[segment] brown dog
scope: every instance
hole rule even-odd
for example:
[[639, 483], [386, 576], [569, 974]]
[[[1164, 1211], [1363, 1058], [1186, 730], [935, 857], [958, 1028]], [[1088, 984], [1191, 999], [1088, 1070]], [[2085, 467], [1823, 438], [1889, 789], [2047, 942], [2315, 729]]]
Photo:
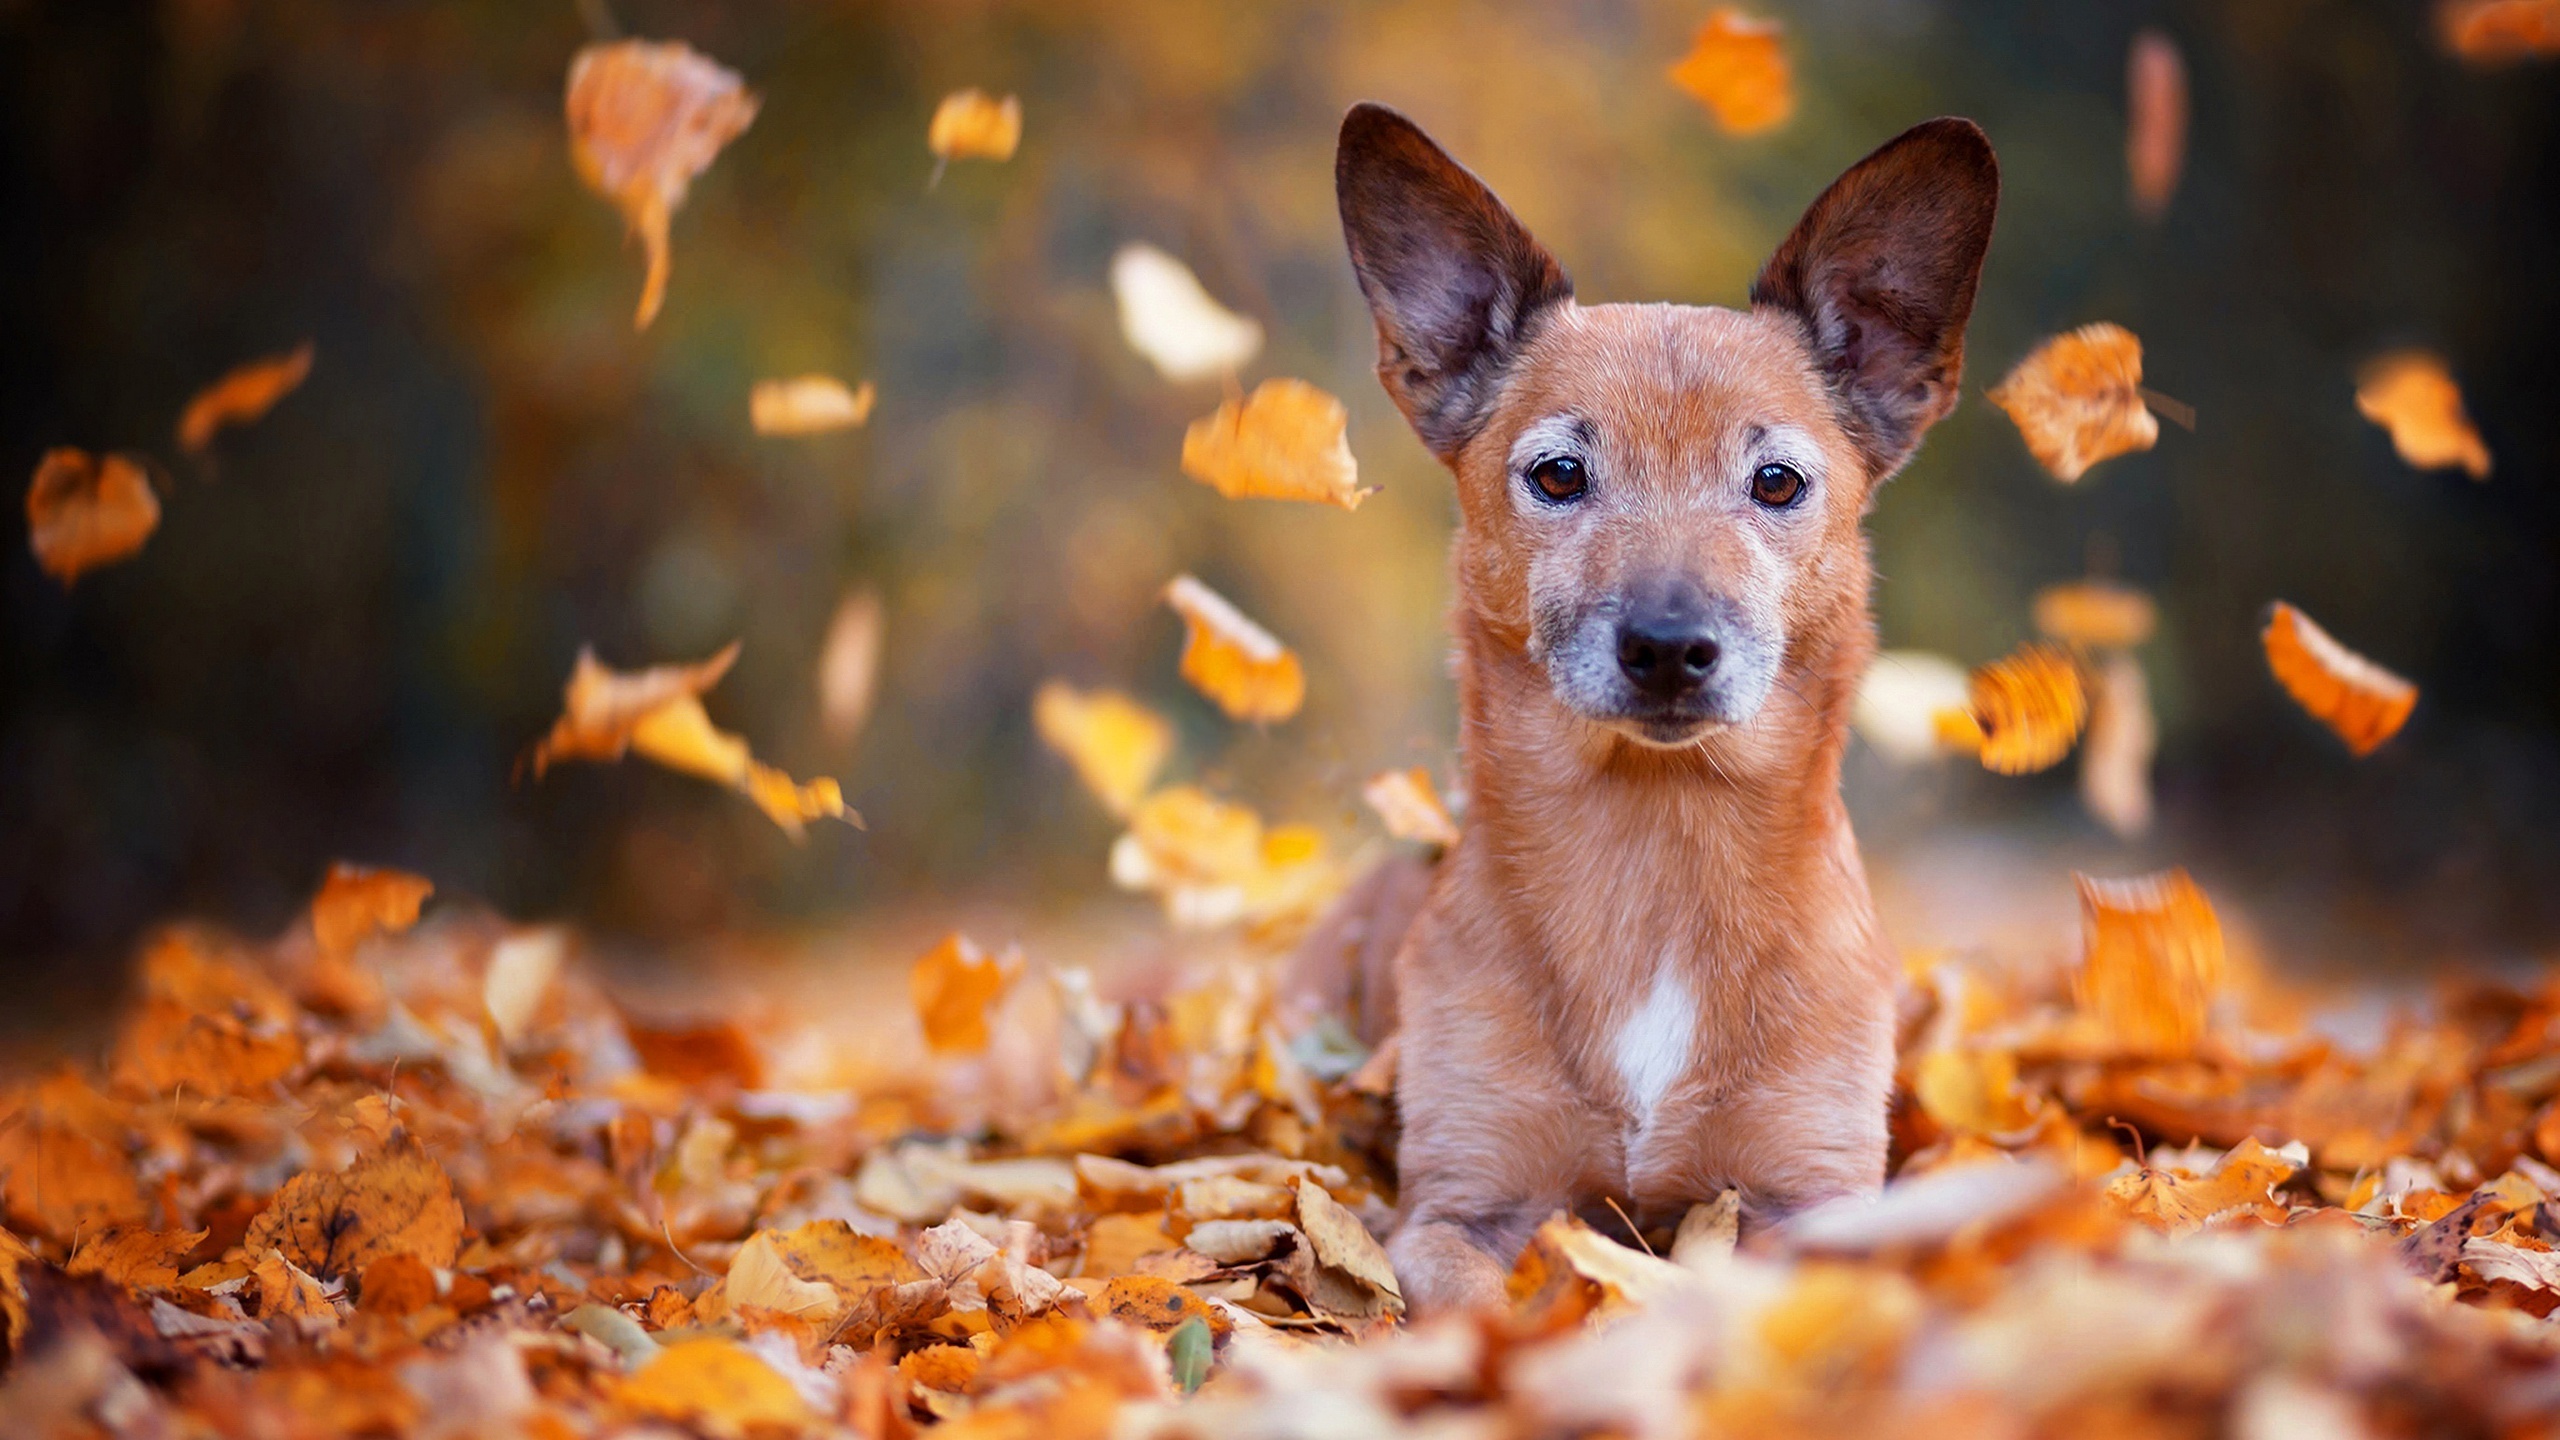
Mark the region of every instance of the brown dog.
[[[1507, 1267], [1548, 1214], [1620, 1199], [1650, 1229], [1730, 1186], [1759, 1217], [1881, 1184], [1892, 1064], [1892, 972], [1837, 784], [1853, 692], [1874, 648], [1863, 512], [1957, 397], [1963, 338], [1997, 205], [1997, 163], [1979, 128], [1954, 118], [1918, 125], [1853, 167], [1817, 199], [1753, 284], [1749, 311], [1669, 305], [1576, 305], [1566, 273], [1483, 184], [1395, 111], [1362, 104], [1341, 128], [1336, 186], [1352, 262], [1377, 324], [1380, 379], [1423, 441], [1456, 475], [1462, 514], [1453, 560], [1468, 822], [1396, 953], [1404, 1214], [1390, 1251], [1408, 1297], [1421, 1310], [1501, 1304]], [[1370, 887], [1384, 910], [1400, 909], [1392, 880]]]

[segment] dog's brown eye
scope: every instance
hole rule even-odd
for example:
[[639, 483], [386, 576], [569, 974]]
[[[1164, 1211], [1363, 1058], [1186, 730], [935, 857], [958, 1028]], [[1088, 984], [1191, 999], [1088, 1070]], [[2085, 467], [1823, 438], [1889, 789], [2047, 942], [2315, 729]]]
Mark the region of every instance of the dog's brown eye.
[[1585, 469], [1580, 461], [1571, 457], [1553, 457], [1539, 462], [1530, 469], [1529, 478], [1544, 497], [1551, 501], [1562, 502], [1577, 498], [1584, 493], [1588, 485]]
[[1752, 497], [1760, 504], [1774, 508], [1791, 505], [1802, 492], [1805, 482], [1802, 474], [1790, 465], [1772, 462], [1761, 466], [1755, 471], [1752, 481]]

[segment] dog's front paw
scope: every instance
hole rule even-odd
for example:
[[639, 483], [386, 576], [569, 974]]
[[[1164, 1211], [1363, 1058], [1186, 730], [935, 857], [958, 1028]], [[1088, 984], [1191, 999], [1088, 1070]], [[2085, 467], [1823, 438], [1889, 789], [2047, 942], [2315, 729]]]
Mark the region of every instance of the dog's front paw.
[[1398, 1230], [1387, 1248], [1410, 1315], [1417, 1317], [1451, 1313], [1498, 1312], [1508, 1307], [1507, 1272], [1504, 1262], [1480, 1247], [1464, 1225], [1442, 1219], [1409, 1223]]

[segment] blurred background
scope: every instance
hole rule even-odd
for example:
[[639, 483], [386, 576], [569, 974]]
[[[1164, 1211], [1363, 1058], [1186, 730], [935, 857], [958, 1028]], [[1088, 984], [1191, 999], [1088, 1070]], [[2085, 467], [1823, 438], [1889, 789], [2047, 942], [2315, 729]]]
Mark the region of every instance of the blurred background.
[[[681, 967], [724, 937], [815, 935], [992, 913], [999, 927], [1156, 922], [1103, 878], [1113, 824], [1030, 732], [1028, 696], [1047, 677], [1127, 688], [1181, 723], [1175, 773], [1362, 844], [1359, 780], [1393, 763], [1448, 769], [1453, 710], [1442, 637], [1450, 489], [1374, 384], [1370, 327], [1343, 262], [1330, 181], [1336, 120], [1360, 97], [1401, 106], [1486, 177], [1572, 270], [1581, 298], [1740, 303], [1755, 266], [1829, 177], [1906, 124], [1943, 112], [1977, 117], [2001, 150], [2007, 193], [1972, 332], [1968, 396], [1873, 515], [1884, 640], [1979, 663], [2027, 638], [2032, 593], [2097, 566], [2159, 596], [2162, 632], [2143, 655], [2162, 720], [2159, 827], [2126, 844], [2081, 815], [2069, 767], [2027, 780], [1852, 755], [1850, 792], [1900, 939], [1930, 944], [2011, 887], [2070, 923], [2069, 866], [2117, 874], [2182, 862], [2288, 960], [2425, 968], [2540, 956], [2560, 930], [2559, 388], [2560, 70], [2459, 63], [2415, 0], [2235, 0], [2028, 8], [1989, 0], [1769, 0], [1796, 66], [1797, 113], [1770, 135], [1729, 137], [1664, 76], [1708, 8], [1697, 0], [944, 2], [0, 0], [1, 471], [24, 477], [48, 446], [143, 450], [168, 463], [164, 523], [139, 557], [63, 588], [36, 570], [18, 517], [0, 550], [0, 1016], [21, 1031], [93, 1013], [146, 926], [188, 912], [263, 934], [291, 920], [332, 858], [405, 866], [517, 916], [567, 918], [638, 961]], [[1177, 472], [1181, 429], [1221, 392], [1167, 383], [1120, 340], [1106, 273], [1126, 242], [1160, 245], [1271, 334], [1244, 381], [1295, 374], [1341, 395], [1371, 500], [1358, 511], [1223, 499]], [[764, 105], [677, 215], [665, 313], [633, 332], [642, 257], [568, 159], [561, 88], [576, 49], [612, 34], [684, 40], [743, 74]], [[804, 846], [719, 789], [635, 761], [510, 782], [584, 643], [620, 667], [695, 658], [744, 639], [710, 713], [793, 773], [838, 775], [870, 829], [819, 826]], [[2143, 337], [2150, 385], [2197, 407], [2197, 429], [2058, 486], [1979, 392], [2047, 333], [2103, 318]], [[1181, 684], [1163, 582], [1188, 569], [1226, 593], [1305, 656], [1307, 710], [1267, 734], [1229, 724]], [[2259, 612], [2281, 596], [2424, 689], [2408, 731], [2360, 763], [2276, 690], [2256, 647]], [[2356, 366], [2403, 344], [2444, 353], [2498, 462], [2488, 483], [2407, 468], [2351, 402]], [[2184, 49], [2194, 95], [2185, 182], [2158, 223], [2132, 215], [2124, 171], [2126, 45], [2146, 25]], [[310, 338], [318, 359], [306, 386], [200, 463], [175, 460], [169, 429], [187, 397], [234, 365]], [[887, 603], [879, 706], [849, 748], [822, 733], [813, 672], [838, 597], [868, 585]], [[867, 427], [803, 440], [750, 432], [749, 385], [810, 370], [878, 385]], [[962, 85], [1021, 95], [1025, 138], [1012, 162], [934, 168], [923, 137], [937, 97]]]

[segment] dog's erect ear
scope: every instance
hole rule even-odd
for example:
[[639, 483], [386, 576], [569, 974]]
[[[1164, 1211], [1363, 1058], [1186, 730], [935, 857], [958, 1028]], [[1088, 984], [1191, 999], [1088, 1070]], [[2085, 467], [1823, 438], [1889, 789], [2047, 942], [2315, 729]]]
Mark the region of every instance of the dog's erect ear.
[[1429, 449], [1448, 460], [1483, 422], [1497, 379], [1542, 310], [1571, 298], [1568, 276], [1487, 187], [1399, 113], [1365, 102], [1348, 112], [1340, 133], [1336, 169], [1339, 207], [1353, 268], [1377, 325], [1380, 379]]
[[1968, 119], [1940, 118], [1909, 129], [1849, 169], [1816, 200], [1764, 267], [1750, 292], [1754, 304], [1790, 310], [1803, 319], [1851, 430], [1879, 481], [1901, 467], [1927, 428], [1954, 408], [1958, 395], [1964, 335], [1996, 212], [1999, 184], [1996, 158], [1982, 130]]

